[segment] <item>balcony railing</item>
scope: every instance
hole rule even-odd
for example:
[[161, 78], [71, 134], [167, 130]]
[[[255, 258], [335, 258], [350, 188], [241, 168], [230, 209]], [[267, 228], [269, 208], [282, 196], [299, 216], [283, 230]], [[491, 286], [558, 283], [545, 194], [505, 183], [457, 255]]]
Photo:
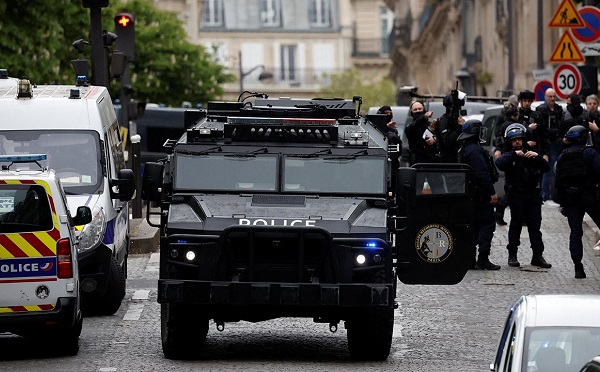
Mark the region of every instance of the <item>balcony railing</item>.
[[[331, 81], [331, 75], [343, 73], [344, 69], [309, 69], [271, 68], [268, 67], [264, 70], [273, 73], [273, 78], [268, 81], [259, 81], [259, 73], [249, 75], [244, 78], [244, 87], [251, 90], [257, 87], [269, 85], [295, 87], [312, 86], [310, 87], [328, 85]], [[239, 71], [237, 74], [239, 80]]]
[[353, 38], [353, 57], [388, 57], [390, 50], [390, 38], [386, 36], [381, 38]]

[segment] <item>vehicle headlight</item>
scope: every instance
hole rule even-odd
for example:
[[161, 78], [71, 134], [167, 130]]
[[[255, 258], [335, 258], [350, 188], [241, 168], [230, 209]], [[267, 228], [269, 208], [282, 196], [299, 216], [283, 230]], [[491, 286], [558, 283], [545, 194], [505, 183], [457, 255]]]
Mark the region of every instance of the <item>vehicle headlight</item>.
[[82, 253], [97, 247], [100, 243], [104, 235], [105, 229], [105, 215], [102, 208], [98, 206], [95, 206], [92, 212], [92, 219], [89, 224], [85, 225], [78, 237], [78, 252]]

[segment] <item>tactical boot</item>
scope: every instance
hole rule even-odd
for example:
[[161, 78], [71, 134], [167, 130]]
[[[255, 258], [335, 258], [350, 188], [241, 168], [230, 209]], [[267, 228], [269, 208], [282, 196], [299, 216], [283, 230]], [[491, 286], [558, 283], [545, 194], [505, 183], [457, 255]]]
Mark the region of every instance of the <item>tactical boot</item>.
[[586, 278], [586, 274], [584, 270], [583, 265], [580, 263], [576, 263], [575, 266], [575, 278], [581, 279]]
[[515, 254], [513, 255], [509, 255], [508, 260], [508, 265], [512, 267], [520, 267], [520, 263], [517, 258], [517, 255]]
[[534, 266], [536, 266], [542, 268], [550, 268], [553, 266], [545, 260], [543, 256], [539, 255], [541, 256], [534, 256], [531, 261], [531, 265]]
[[488, 257], [484, 257], [479, 257], [479, 258], [476, 264], [476, 268], [480, 270], [498, 270], [502, 267], [499, 265], [497, 265], [489, 261]]

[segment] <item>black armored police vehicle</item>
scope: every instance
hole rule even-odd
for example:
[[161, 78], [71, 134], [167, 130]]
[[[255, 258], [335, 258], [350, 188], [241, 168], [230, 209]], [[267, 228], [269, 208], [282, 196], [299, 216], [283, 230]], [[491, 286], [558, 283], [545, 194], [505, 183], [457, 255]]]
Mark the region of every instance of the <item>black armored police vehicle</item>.
[[[350, 357], [361, 360], [385, 360], [391, 349], [397, 291], [396, 276], [405, 284], [454, 284], [460, 282], [473, 262], [475, 252], [472, 244], [473, 184], [471, 169], [461, 164], [418, 164], [410, 168], [392, 169], [392, 161], [398, 149], [388, 145], [385, 130], [365, 121], [359, 114], [361, 98], [346, 99], [274, 99], [261, 94], [251, 102], [210, 102], [205, 110], [189, 110], [185, 115], [187, 130], [180, 139], [165, 142], [166, 158], [159, 162], [146, 162], [141, 196], [149, 202], [147, 221], [153, 225], [153, 214], [160, 215], [160, 274], [158, 286], [158, 301], [161, 305], [162, 346], [165, 357], [171, 359], [191, 359], [201, 351], [212, 319], [221, 332], [226, 322], [248, 321], [257, 322], [282, 317], [307, 317], [324, 324], [334, 333], [342, 320], [346, 328]], [[447, 190], [446, 177], [462, 180], [462, 188]]]

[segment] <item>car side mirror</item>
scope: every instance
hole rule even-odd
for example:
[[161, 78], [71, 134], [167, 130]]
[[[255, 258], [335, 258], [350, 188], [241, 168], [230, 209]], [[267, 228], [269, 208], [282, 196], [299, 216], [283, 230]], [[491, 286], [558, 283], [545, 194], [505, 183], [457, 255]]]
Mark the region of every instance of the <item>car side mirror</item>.
[[[134, 195], [135, 191], [135, 187], [134, 174], [131, 169], [120, 169], [117, 175], [117, 179], [110, 179], [109, 183], [110, 185], [110, 191], [112, 199], [118, 199], [122, 201], [128, 201], [132, 199]], [[113, 189], [116, 188], [117, 190]]]
[[144, 167], [144, 171], [142, 183], [142, 199], [147, 201], [160, 202], [162, 195], [162, 187], [163, 181], [164, 165], [160, 163], [152, 162], [146, 162]]
[[79, 206], [77, 209], [77, 213], [75, 217], [73, 218], [73, 222], [75, 226], [80, 226], [85, 225], [91, 222], [92, 218], [92, 214], [91, 209], [87, 206]]

